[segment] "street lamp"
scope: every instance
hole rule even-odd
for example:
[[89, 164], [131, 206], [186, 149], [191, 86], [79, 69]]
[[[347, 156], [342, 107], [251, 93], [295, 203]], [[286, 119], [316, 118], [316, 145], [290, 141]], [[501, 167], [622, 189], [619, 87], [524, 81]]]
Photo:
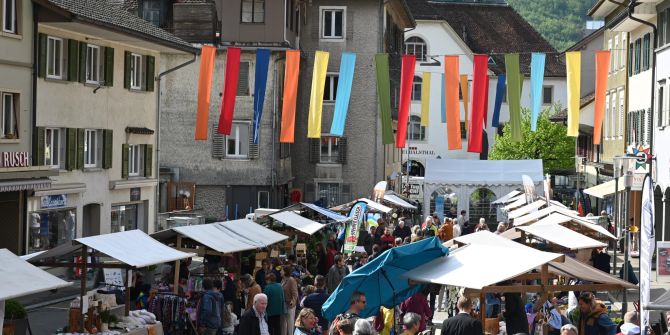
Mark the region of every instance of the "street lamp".
[[[622, 215], [618, 215], [615, 223], [617, 227], [617, 232], [621, 232], [623, 226], [625, 235], [624, 242], [624, 253], [623, 276], [624, 281], [628, 281], [628, 271], [629, 253], [630, 235], [632, 231], [630, 226], [625, 226], [629, 216], [629, 206], [630, 192], [633, 181], [633, 176], [632, 171], [630, 168], [634, 162], [638, 158], [629, 156], [617, 156], [613, 158], [614, 162], [615, 190], [615, 201], [616, 203], [618, 196], [618, 180], [620, 176], [624, 178], [625, 195], [624, 199], [621, 200], [622, 204], [618, 206], [615, 204], [615, 208], [618, 213], [618, 207], [622, 207], [623, 210]], [[624, 288], [622, 303], [622, 314], [625, 314], [627, 310], [627, 290]], [[616, 249], [615, 247], [614, 262], [615, 272], [616, 270]]]

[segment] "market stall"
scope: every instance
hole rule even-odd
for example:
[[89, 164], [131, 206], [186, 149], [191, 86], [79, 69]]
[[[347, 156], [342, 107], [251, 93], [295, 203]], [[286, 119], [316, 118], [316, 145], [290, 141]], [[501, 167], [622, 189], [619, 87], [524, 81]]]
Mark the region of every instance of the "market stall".
[[514, 219], [521, 216], [528, 214], [541, 208], [547, 205], [547, 202], [544, 200], [537, 200], [533, 202], [524, 206], [511, 211], [507, 213], [507, 218], [510, 219]]
[[386, 214], [393, 212], [393, 208], [384, 205], [366, 198], [361, 198], [356, 200], [355, 200], [348, 203], [344, 204], [331, 208], [333, 211], [341, 213], [348, 213], [352, 206], [357, 202], [362, 201], [366, 203], [368, 207], [368, 212], [376, 212]]
[[514, 228], [523, 232], [526, 234], [546, 241], [566, 249], [573, 250], [585, 249], [601, 247], [605, 247], [607, 244], [591, 238], [558, 224], [545, 224], [541, 225], [535, 224], [536, 225], [525, 226]]
[[513, 190], [507, 194], [497, 199], [491, 203], [492, 205], [501, 204], [506, 204], [515, 200], [517, 196], [521, 194], [521, 192], [517, 190]]

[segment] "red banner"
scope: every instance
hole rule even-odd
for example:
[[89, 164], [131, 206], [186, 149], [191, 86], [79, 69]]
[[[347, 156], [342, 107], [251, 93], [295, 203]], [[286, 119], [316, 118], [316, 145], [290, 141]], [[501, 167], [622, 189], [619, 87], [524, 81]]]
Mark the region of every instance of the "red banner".
[[444, 56], [444, 69], [445, 73], [444, 78], [445, 83], [444, 88], [446, 119], [448, 142], [448, 150], [458, 150], [462, 148], [461, 138], [460, 123], [459, 82], [460, 84], [459, 68], [459, 56]]
[[600, 144], [604, 113], [605, 111], [605, 101], [607, 85], [608, 71], [610, 60], [610, 51], [597, 51], [595, 56], [596, 58], [596, 64], [595, 75], [596, 79], [595, 86], [594, 127], [593, 144], [596, 145]]
[[238, 85], [241, 49], [239, 48], [228, 48], [227, 51], [225, 72], [224, 87], [219, 120], [218, 129], [218, 134], [230, 135], [232, 124]]
[[400, 91], [397, 134], [396, 139], [396, 148], [403, 148], [406, 142], [409, 114], [415, 69], [416, 59], [415, 55], [403, 55], [402, 57]]
[[488, 77], [488, 57], [485, 55], [474, 55], [473, 78], [473, 90], [471, 107], [472, 109], [469, 127], [468, 148], [468, 152], [481, 153], [482, 149], [482, 138], [485, 113], [486, 113]]

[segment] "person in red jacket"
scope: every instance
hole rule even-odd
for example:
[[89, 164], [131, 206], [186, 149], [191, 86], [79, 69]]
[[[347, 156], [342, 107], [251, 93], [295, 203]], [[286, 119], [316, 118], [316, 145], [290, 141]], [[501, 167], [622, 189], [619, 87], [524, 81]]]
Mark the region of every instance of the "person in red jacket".
[[429, 305], [426, 297], [430, 291], [430, 287], [426, 286], [422, 291], [417, 293], [400, 304], [401, 313], [405, 313], [412, 312], [418, 314], [421, 318], [419, 329], [419, 332], [426, 330], [426, 324], [428, 320], [432, 315], [432, 311]]
[[382, 250], [386, 250], [394, 246], [395, 240], [394, 236], [392, 234], [391, 229], [387, 227], [384, 232], [380, 239], [381, 239]]

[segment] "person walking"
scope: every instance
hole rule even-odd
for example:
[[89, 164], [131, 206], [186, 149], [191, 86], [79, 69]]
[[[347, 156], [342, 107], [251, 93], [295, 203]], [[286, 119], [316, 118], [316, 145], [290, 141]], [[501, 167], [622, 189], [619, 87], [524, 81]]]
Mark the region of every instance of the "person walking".
[[261, 287], [261, 291], [265, 289], [266, 281], [266, 277], [268, 273], [272, 272], [271, 270], [271, 266], [269, 261], [267, 258], [262, 260], [262, 267], [258, 270], [256, 272], [254, 276], [255, 282]]
[[431, 286], [427, 285], [421, 292], [418, 292], [400, 304], [400, 310], [402, 314], [406, 313], [411, 312], [418, 314], [421, 318], [419, 332], [426, 330], [426, 324], [428, 320], [432, 315], [432, 311], [430, 307], [428, 302], [427, 297], [431, 290]]
[[246, 295], [246, 305], [245, 310], [251, 309], [254, 301], [254, 296], [262, 292], [261, 288], [252, 278], [250, 274], [245, 274], [242, 278], [242, 282], [244, 283]]
[[213, 280], [207, 278], [203, 280], [203, 287], [204, 291], [201, 302], [199, 306], [198, 321], [199, 333], [206, 335], [216, 335], [221, 325], [221, 302], [223, 301], [223, 297], [220, 292], [214, 290]]
[[344, 260], [342, 255], [336, 255], [335, 258], [335, 263], [330, 269], [327, 276], [327, 284], [328, 292], [332, 294], [345, 276], [348, 275], [349, 271], [345, 265]]
[[483, 329], [481, 321], [471, 316], [472, 308], [472, 302], [467, 296], [463, 296], [458, 299], [457, 306], [459, 310], [459, 314], [444, 321], [441, 328], [441, 334], [458, 335], [464, 335], [483, 334]]
[[238, 334], [251, 335], [270, 335], [268, 322], [267, 321], [266, 310], [268, 301], [266, 295], [262, 293], [255, 295], [252, 304], [252, 308], [245, 312], [240, 320]]
[[467, 235], [469, 232], [469, 228], [468, 219], [466, 215], [467, 212], [465, 210], [461, 210], [460, 214], [457, 218], [456, 220], [458, 225], [459, 225], [461, 233], [461, 235]]
[[280, 335], [281, 325], [281, 317], [284, 313], [284, 291], [281, 285], [277, 281], [276, 277], [274, 273], [268, 273], [265, 279], [266, 285], [265, 289], [263, 293], [267, 296], [268, 302], [266, 310], [270, 335]]
[[326, 280], [324, 276], [318, 275], [315, 278], [315, 283], [316, 291], [313, 293], [305, 297], [303, 301], [303, 308], [309, 308], [314, 311], [323, 332], [328, 329], [328, 320], [322, 316], [322, 307], [325, 302], [329, 297], [326, 291]]
[[341, 321], [349, 321], [353, 326], [358, 319], [360, 319], [360, 312], [365, 308], [367, 300], [365, 294], [359, 291], [355, 291], [352, 295], [350, 299], [350, 306], [348, 310], [344, 313], [337, 315], [330, 326], [329, 335], [338, 335], [337, 331], [340, 327]]
[[404, 330], [402, 335], [414, 335], [418, 334], [421, 321], [421, 317], [415, 313], [409, 312], [402, 317]]
[[318, 321], [315, 311], [309, 308], [303, 308], [300, 312], [296, 319], [294, 324], [295, 328], [293, 335], [321, 335], [322, 333], [319, 328]]
[[294, 331], [294, 327], [295, 313], [298, 300], [298, 290], [297, 281], [291, 276], [293, 269], [289, 266], [284, 266], [282, 269], [282, 274], [283, 276], [281, 284], [284, 294], [284, 304], [286, 313], [283, 313], [280, 321], [281, 325], [281, 335], [292, 335]]
[[600, 302], [596, 300], [592, 293], [588, 292], [582, 292], [578, 299], [578, 308], [575, 308], [570, 315], [571, 322], [578, 327], [579, 333], [581, 335], [615, 335], [617, 327], [608, 315], [606, 307]]

